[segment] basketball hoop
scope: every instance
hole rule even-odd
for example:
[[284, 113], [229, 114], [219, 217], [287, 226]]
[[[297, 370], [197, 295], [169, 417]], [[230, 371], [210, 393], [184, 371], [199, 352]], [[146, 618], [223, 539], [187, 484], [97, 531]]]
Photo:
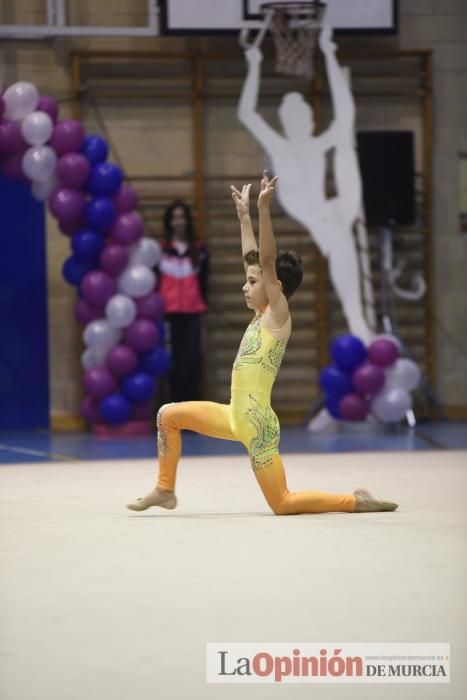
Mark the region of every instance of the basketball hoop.
[[313, 76], [313, 57], [316, 44], [316, 38], [320, 28], [326, 5], [319, 0], [310, 0], [306, 2], [268, 2], [261, 5], [261, 9], [266, 27], [270, 30], [276, 49], [276, 71], [280, 73], [302, 77], [309, 79]]

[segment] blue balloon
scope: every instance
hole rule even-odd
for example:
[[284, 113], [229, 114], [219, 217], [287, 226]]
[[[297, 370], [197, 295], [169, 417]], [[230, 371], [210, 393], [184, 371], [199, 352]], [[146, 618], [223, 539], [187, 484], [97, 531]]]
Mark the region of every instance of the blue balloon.
[[134, 403], [139, 403], [144, 402], [151, 398], [155, 390], [156, 383], [154, 377], [147, 373], [137, 371], [124, 378], [121, 383], [121, 389], [123, 393], [128, 399]]
[[140, 370], [149, 374], [157, 376], [164, 375], [169, 369], [171, 365], [171, 358], [169, 353], [160, 345], [151, 351], [143, 354], [139, 366]]
[[76, 258], [82, 262], [96, 262], [105, 245], [105, 241], [103, 237], [91, 229], [81, 229], [72, 236], [71, 246]]
[[102, 137], [92, 134], [86, 137], [80, 149], [81, 153], [89, 160], [92, 165], [100, 163], [106, 160], [108, 153], [108, 147], [106, 142]]
[[120, 424], [128, 421], [131, 413], [131, 405], [127, 398], [120, 394], [116, 393], [109, 395], [102, 400], [99, 405], [99, 413], [102, 419], [108, 423], [114, 425]]
[[105, 232], [111, 225], [116, 215], [116, 208], [111, 199], [98, 197], [100, 198], [95, 198], [88, 202], [85, 209], [85, 219], [86, 223], [89, 227], [98, 231]]
[[337, 337], [331, 345], [331, 354], [339, 369], [346, 371], [350, 371], [354, 369], [364, 362], [367, 356], [367, 350], [363, 342], [355, 336], [349, 334], [345, 334]]
[[94, 264], [89, 262], [85, 262], [78, 260], [76, 256], [72, 254], [64, 263], [62, 267], [62, 274], [65, 280], [70, 284], [78, 287], [86, 274], [95, 268]]
[[90, 175], [85, 184], [86, 191], [96, 196], [111, 196], [118, 190], [123, 180], [123, 175], [121, 169], [112, 163], [105, 162], [94, 165]]
[[162, 320], [158, 320], [160, 321], [156, 321], [156, 326], [159, 331], [159, 343], [162, 344], [164, 343], [166, 333], [164, 321]]
[[342, 419], [341, 413], [339, 409], [339, 404], [341, 400], [333, 397], [326, 397], [325, 405], [330, 415], [337, 419]]
[[320, 372], [320, 386], [330, 397], [339, 398], [348, 393], [352, 393], [354, 390], [350, 375], [344, 372], [333, 365], [329, 365]]

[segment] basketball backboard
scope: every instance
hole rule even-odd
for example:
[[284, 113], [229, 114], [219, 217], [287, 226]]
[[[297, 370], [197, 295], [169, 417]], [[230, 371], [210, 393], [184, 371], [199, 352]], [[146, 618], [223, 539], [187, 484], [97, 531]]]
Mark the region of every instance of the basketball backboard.
[[[266, 0], [159, 0], [161, 12], [161, 33], [167, 35], [214, 35], [239, 32], [242, 27], [258, 28], [261, 23], [261, 4]], [[327, 19], [336, 32], [343, 33], [373, 33], [396, 34], [397, 28], [398, 0], [327, 0]], [[292, 2], [295, 0], [280, 0], [284, 2]]]

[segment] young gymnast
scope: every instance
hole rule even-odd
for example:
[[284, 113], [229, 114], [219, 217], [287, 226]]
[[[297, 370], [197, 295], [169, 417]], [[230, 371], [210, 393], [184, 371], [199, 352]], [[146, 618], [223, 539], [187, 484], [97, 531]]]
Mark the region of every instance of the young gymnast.
[[174, 509], [177, 504], [175, 489], [176, 471], [181, 452], [181, 430], [187, 429], [212, 437], [242, 442], [248, 451], [255, 476], [270, 508], [277, 515], [288, 515], [305, 513], [391, 511], [397, 508], [397, 504], [376, 499], [365, 489], [356, 489], [351, 496], [317, 491], [290, 492], [287, 487], [285, 472], [279, 452], [280, 427], [278, 419], [270, 404], [271, 391], [285, 351], [291, 328], [288, 299], [302, 282], [301, 259], [293, 252], [277, 251], [271, 222], [270, 205], [277, 178], [269, 179], [264, 171], [258, 200], [259, 220], [259, 251], [257, 245], [249, 213], [249, 194], [251, 185], [244, 186], [241, 192], [231, 185], [232, 193], [241, 227], [242, 251], [246, 276], [243, 291], [247, 305], [255, 314], [242, 339], [232, 370], [231, 400], [229, 405], [203, 401], [190, 401], [163, 405], [159, 411], [157, 418], [159, 470], [157, 485], [150, 493], [126, 506], [133, 511], [142, 511], [152, 506]]

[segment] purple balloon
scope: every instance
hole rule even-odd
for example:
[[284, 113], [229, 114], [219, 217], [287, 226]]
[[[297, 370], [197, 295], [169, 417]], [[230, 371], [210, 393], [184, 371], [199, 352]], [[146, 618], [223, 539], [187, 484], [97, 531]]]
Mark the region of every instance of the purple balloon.
[[105, 272], [97, 270], [93, 270], [85, 275], [82, 281], [80, 289], [86, 301], [90, 304], [96, 306], [104, 306], [116, 292], [116, 282]]
[[24, 149], [28, 147], [23, 138], [19, 124], [14, 121], [4, 119], [0, 124], [0, 153], [5, 154], [11, 154]]
[[387, 339], [380, 338], [371, 343], [368, 349], [368, 356], [371, 362], [375, 365], [385, 368], [393, 365], [399, 356], [399, 350], [396, 344]]
[[79, 299], [76, 304], [74, 309], [75, 317], [81, 324], [86, 325], [92, 321], [102, 318], [105, 318], [105, 309], [96, 307], [90, 304], [84, 299]]
[[38, 103], [36, 107], [36, 111], [42, 111], [48, 114], [55, 125], [57, 121], [59, 109], [58, 105], [55, 99], [47, 95], [42, 95], [44, 96], [40, 96]]
[[107, 273], [113, 276], [119, 275], [126, 267], [128, 260], [128, 253], [127, 248], [122, 245], [115, 243], [111, 243], [105, 247], [100, 256], [100, 265]]
[[86, 203], [83, 193], [75, 189], [62, 188], [53, 192], [49, 198], [49, 205], [51, 213], [63, 223], [66, 224], [81, 217]]
[[94, 398], [101, 398], [115, 391], [116, 387], [116, 382], [109, 370], [104, 367], [94, 367], [87, 370], [86, 371], [83, 378], [83, 385], [88, 394]]
[[137, 318], [146, 318], [154, 320], [158, 320], [163, 317], [165, 305], [162, 297], [158, 292], [153, 292], [145, 297], [134, 300], [137, 308]]
[[343, 419], [349, 421], [361, 421], [365, 419], [369, 411], [369, 403], [357, 394], [348, 394], [342, 398], [339, 403], [339, 410]]
[[84, 140], [85, 134], [85, 130], [81, 123], [75, 120], [68, 119], [60, 122], [55, 126], [49, 143], [59, 156], [69, 152], [78, 151]]
[[138, 404], [134, 404], [132, 407], [132, 417], [136, 420], [146, 420], [155, 419], [156, 412], [154, 406], [153, 402], [149, 401], [149, 402]]
[[124, 214], [120, 214], [115, 220], [110, 230], [110, 235], [113, 240], [125, 244], [132, 244], [138, 241], [142, 237], [144, 228], [142, 220], [138, 213], [134, 212]]
[[130, 186], [126, 185], [122, 185], [113, 198], [113, 200], [119, 214], [130, 212], [137, 208], [139, 201], [139, 197], [135, 190]]
[[7, 177], [12, 179], [19, 180], [30, 185], [30, 180], [23, 175], [22, 162], [25, 150], [21, 150], [11, 154], [3, 156], [0, 160], [0, 171]]
[[123, 376], [132, 372], [136, 369], [138, 362], [138, 356], [132, 348], [124, 345], [117, 345], [108, 353], [106, 361], [107, 366], [112, 373], [118, 376]]
[[99, 409], [99, 400], [91, 396], [87, 396], [81, 403], [80, 408], [80, 414], [86, 421], [90, 423], [94, 423], [99, 422], [100, 418]]
[[78, 153], [67, 153], [59, 158], [56, 171], [60, 180], [65, 187], [79, 189], [88, 177], [90, 172], [90, 168], [89, 161], [82, 155]]
[[84, 227], [84, 220], [81, 216], [81, 218], [67, 222], [59, 221], [59, 230], [66, 236], [70, 237], [77, 231]]
[[131, 325], [124, 329], [124, 338], [126, 343], [135, 350], [139, 352], [144, 352], [149, 350], [156, 346], [159, 339], [159, 332], [153, 322], [143, 319], [138, 319], [131, 324]]
[[369, 362], [366, 362], [356, 369], [352, 375], [352, 383], [358, 394], [363, 395], [368, 395], [373, 396], [381, 390], [385, 381], [385, 374], [382, 368], [375, 365]]

